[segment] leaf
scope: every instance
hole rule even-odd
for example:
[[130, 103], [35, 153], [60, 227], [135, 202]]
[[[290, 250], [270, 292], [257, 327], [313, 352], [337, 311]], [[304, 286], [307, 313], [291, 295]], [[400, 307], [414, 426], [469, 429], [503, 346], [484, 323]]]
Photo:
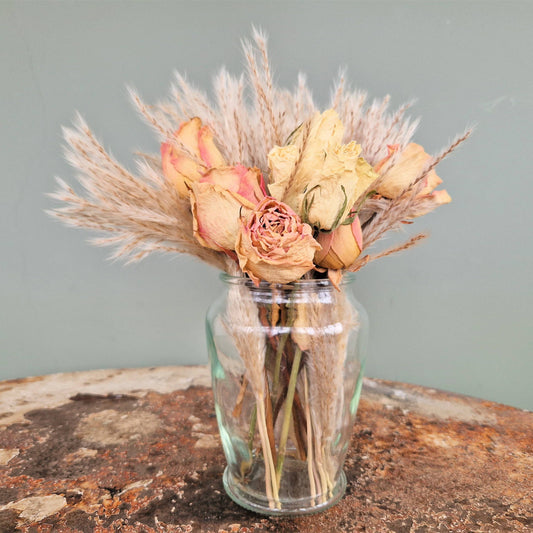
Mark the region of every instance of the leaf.
[[378, 192], [374, 190], [370, 190], [365, 196], [359, 205], [358, 209], [349, 212], [347, 218], [340, 224], [343, 225], [349, 225], [353, 223], [355, 219], [358, 215], [364, 204], [369, 197], [377, 193]]
[[309, 196], [315, 189], [320, 187], [320, 185], [316, 185], [304, 194], [302, 205], [302, 213], [301, 217], [303, 222], [309, 223], [308, 215], [314, 200], [314, 193], [309, 201]]
[[332, 231], [337, 228], [341, 224], [341, 220], [347, 205], [348, 199], [345, 189], [343, 185], [341, 185], [341, 188], [344, 195], [344, 199], [343, 204], [338, 213], [331, 228], [330, 227], [330, 231]]
[[300, 123], [289, 135], [286, 140], [284, 144], [284, 146], [291, 144], [295, 136], [301, 128], [303, 124], [304, 123]]

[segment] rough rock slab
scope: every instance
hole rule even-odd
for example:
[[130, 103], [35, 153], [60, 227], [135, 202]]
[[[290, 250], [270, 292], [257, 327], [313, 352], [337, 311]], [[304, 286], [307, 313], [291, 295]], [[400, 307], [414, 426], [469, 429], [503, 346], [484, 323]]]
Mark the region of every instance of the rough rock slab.
[[376, 380], [366, 380], [345, 468], [348, 480], [347, 495], [337, 506], [321, 514], [293, 519], [269, 519], [241, 509], [226, 496], [221, 483], [225, 462], [218, 438], [208, 374], [206, 367], [171, 367], [163, 368], [72, 373], [0, 382], [0, 532], [242, 532], [264, 531], [287, 532], [476, 532], [533, 531], [533, 414], [510, 407], [414, 386]]

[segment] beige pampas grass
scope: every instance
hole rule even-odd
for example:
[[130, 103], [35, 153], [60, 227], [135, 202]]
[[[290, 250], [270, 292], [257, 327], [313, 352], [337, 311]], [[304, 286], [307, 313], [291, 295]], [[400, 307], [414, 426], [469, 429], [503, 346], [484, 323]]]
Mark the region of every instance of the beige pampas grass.
[[[51, 196], [65, 205], [49, 212], [70, 225], [106, 232], [108, 236], [91, 240], [96, 245], [115, 245], [114, 257], [136, 262], [154, 251], [186, 253], [197, 257], [221, 270], [235, 269], [232, 261], [220, 253], [201, 247], [192, 235], [192, 219], [189, 203], [180, 197], [163, 176], [159, 156], [143, 155], [137, 162], [138, 170], [136, 175], [129, 172], [106, 152], [82, 118], [78, 117], [73, 128], [64, 128], [67, 159], [77, 171], [77, 177], [83, 188], [83, 193], [78, 193], [63, 181], [58, 179], [59, 189]], [[300, 126], [305, 129], [317, 109], [304, 75], [300, 74], [293, 92], [276, 86], [267, 48], [267, 37], [260, 31], [253, 28], [252, 39], [242, 41], [246, 68], [243, 74], [235, 77], [223, 68], [214, 79], [213, 99], [191, 84], [184, 75], [177, 72], [168, 99], [153, 105], [146, 104], [134, 90], [129, 90], [133, 104], [161, 141], [169, 142], [194, 161], [197, 157], [172, 134], [179, 124], [197, 115], [212, 131], [227, 163], [258, 167], [268, 176], [267, 154], [275, 146], [284, 144], [290, 133]], [[404, 116], [412, 103], [404, 104], [395, 111], [389, 112], [390, 97], [368, 103], [367, 93], [351, 88], [342, 72], [332, 90], [330, 107], [337, 111], [345, 126], [344, 143], [353, 140], [361, 144], [363, 157], [373, 166], [387, 155], [387, 145], [398, 145], [398, 149], [382, 169], [381, 175], [395, 164], [415, 132], [419, 121]], [[367, 198], [365, 193], [360, 201], [364, 248], [368, 249], [388, 231], [400, 227], [402, 221], [417, 213], [427, 212], [437, 206], [429, 199], [418, 200], [415, 193], [423, 174], [399, 198], [392, 200]], [[424, 175], [468, 137], [468, 132], [434, 158], [431, 166], [424, 171]], [[369, 261], [363, 254], [348, 270], [357, 270]], [[379, 179], [367, 189], [367, 193], [375, 189]]]
[[258, 310], [249, 290], [244, 284], [234, 284], [229, 288], [228, 303], [223, 320], [226, 329], [232, 338], [239, 354], [243, 361], [246, 369], [245, 376], [252, 388], [256, 400], [258, 425], [264, 458], [266, 494], [271, 508], [279, 508], [279, 486], [275, 472], [274, 458], [271, 449], [266, 420], [266, 410], [265, 403], [267, 399], [266, 388], [267, 384], [265, 371], [266, 337], [258, 317]]
[[411, 106], [413, 102], [408, 102], [392, 113], [387, 112], [391, 97], [387, 96], [381, 100], [374, 100], [370, 106], [367, 105], [367, 92], [352, 89], [347, 84], [344, 72], [341, 73], [333, 89], [329, 107], [337, 111], [345, 127], [343, 143], [347, 143], [353, 140], [361, 144], [363, 156], [372, 166], [387, 155], [387, 145], [398, 144], [401, 151], [410, 141], [418, 126], [419, 120], [412, 120], [405, 117], [405, 113]]
[[49, 196], [67, 205], [48, 212], [67, 224], [76, 227], [82, 227], [108, 233], [107, 237], [93, 239], [93, 243], [102, 246], [114, 245], [116, 249], [111, 258], [123, 257], [129, 262], [137, 261], [154, 251], [186, 253], [195, 256], [221, 270], [229, 268], [223, 256], [201, 246], [192, 236], [192, 218], [188, 201], [181, 199], [172, 185], [146, 161], [141, 159], [137, 162], [140, 176], [133, 175], [117, 162], [101, 145], [82, 118], [78, 116], [74, 128], [64, 128], [64, 136], [67, 143], [65, 154], [70, 164], [77, 169], [77, 178], [84, 191], [84, 195], [78, 193], [61, 179], [57, 179], [59, 189]]
[[[433, 157], [431, 161], [402, 193], [395, 199], [380, 198], [365, 200], [361, 206], [360, 218], [362, 225], [363, 241], [365, 250], [372, 246], [388, 232], [400, 228], [402, 223], [422, 214], [426, 214], [441, 204], [431, 196], [419, 194], [424, 185], [423, 180], [442, 160], [450, 154], [471, 135], [473, 129], [468, 129], [465, 133], [456, 137], [451, 144], [442, 150], [437, 156]], [[361, 254], [347, 270], [358, 271], [370, 261], [405, 250], [413, 246], [427, 235], [420, 234], [395, 247], [373, 256]], [[381, 178], [382, 174], [368, 189], [374, 189]], [[391, 168], [392, 164], [386, 168]]]
[[347, 298], [344, 292], [331, 289], [319, 289], [315, 292], [311, 292], [304, 301], [296, 306], [297, 316], [294, 324], [292, 338], [299, 347], [306, 352], [305, 365], [306, 374], [304, 380], [308, 375], [309, 386], [304, 383], [303, 395], [309, 399], [305, 409], [309, 409], [308, 432], [312, 432], [312, 443], [309, 447], [308, 460], [315, 463], [308, 466], [310, 479], [316, 470], [318, 479], [310, 484], [315, 486], [323, 501], [334, 488], [333, 480], [340, 465], [332, 452], [334, 440], [342, 424], [340, 419], [343, 415], [345, 366], [347, 352], [348, 338], [358, 327], [357, 315]]
[[[330, 228], [352, 223], [358, 215], [362, 232], [362, 251], [346, 270], [309, 269], [303, 279], [323, 278], [315, 284], [264, 285], [261, 298], [239, 267], [235, 247], [221, 252], [202, 246], [197, 239], [220, 223], [220, 205], [231, 212], [233, 204], [242, 222], [257, 204], [245, 197], [249, 185], [240, 173], [258, 166], [267, 182], [266, 190], [257, 171], [253, 170], [259, 200], [268, 192], [268, 153], [276, 146], [285, 146], [292, 133], [299, 130], [298, 153], [282, 168], [287, 190], [303, 182], [301, 194], [310, 196], [300, 214], [304, 218], [317, 193], [310, 194], [310, 180], [299, 178], [305, 163], [305, 150], [320, 136], [311, 125], [311, 119], [319, 113], [304, 75], [300, 74], [292, 91], [277, 86], [268, 54], [266, 35], [254, 28], [251, 39], [242, 41], [245, 63], [244, 72], [236, 77], [223, 68], [214, 78], [212, 98], [192, 84], [183, 74], [177, 73], [166, 100], [150, 105], [134, 90], [128, 90], [134, 107], [163, 144], [162, 155], [137, 153], [135, 173], [125, 168], [104, 148], [80, 115], [71, 128], [64, 128], [65, 157], [75, 170], [80, 191], [58, 178], [58, 190], [50, 195], [62, 205], [48, 212], [69, 225], [91, 229], [104, 235], [91, 240], [95, 245], [115, 247], [111, 258], [135, 262], [156, 251], [188, 254], [241, 279], [230, 280], [227, 306], [217, 320], [230, 336], [236, 352], [231, 357], [220, 352], [219, 363], [235, 378], [236, 402], [230, 397], [232, 424], [244, 424], [247, 469], [240, 471], [243, 483], [250, 481], [246, 476], [258, 475], [271, 510], [280, 510], [302, 487], [291, 486], [302, 471], [306, 489], [308, 476], [311, 506], [327, 503], [333, 497], [344, 454], [337, 443], [348, 438], [354, 414], [348, 397], [357, 385], [352, 375], [362, 376], [358, 350], [362, 318], [339, 285], [345, 270], [358, 271], [369, 262], [411, 248], [427, 236], [422, 233], [374, 255], [367, 252], [388, 232], [450, 200], [445, 191], [429, 194], [429, 172], [470, 135], [470, 129], [431, 159], [426, 153], [421, 164], [402, 171], [401, 157], [410, 160], [406, 151], [419, 122], [406, 116], [410, 102], [390, 111], [390, 96], [369, 101], [366, 93], [351, 87], [342, 72], [332, 89], [329, 107], [335, 110], [344, 126], [344, 145], [354, 141], [361, 146], [351, 160], [337, 153], [339, 167], [329, 173], [335, 177], [347, 175], [351, 185], [372, 182], [363, 193], [349, 195], [340, 183], [332, 183], [336, 189], [321, 188], [324, 180], [313, 186], [333, 204], [327, 208], [339, 213]], [[203, 210], [211, 216], [208, 225], [192, 207], [196, 185], [232, 195], [232, 203], [213, 203]], [[307, 173], [316, 178], [317, 167], [339, 148], [337, 137], [335, 143], [325, 142]], [[394, 195], [378, 189], [391, 169], [409, 181], [399, 179]], [[210, 181], [212, 172], [222, 169], [239, 177], [228, 185]], [[247, 463], [262, 459], [252, 453], [257, 430], [265, 473]], [[257, 247], [266, 251], [260, 261], [269, 262], [269, 243], [258, 238]], [[359, 253], [361, 244], [352, 224], [351, 246]], [[291, 233], [295, 229], [273, 224], [274, 231]], [[251, 417], [242, 404], [254, 401]], [[345, 203], [340, 202], [333, 197], [342, 189]], [[315, 222], [313, 237], [319, 239], [319, 224]], [[185, 127], [176, 132], [185, 121], [197, 129]], [[229, 247], [238, 235], [230, 232]], [[351, 252], [343, 266], [357, 255]], [[221, 249], [215, 239], [208, 245]]]

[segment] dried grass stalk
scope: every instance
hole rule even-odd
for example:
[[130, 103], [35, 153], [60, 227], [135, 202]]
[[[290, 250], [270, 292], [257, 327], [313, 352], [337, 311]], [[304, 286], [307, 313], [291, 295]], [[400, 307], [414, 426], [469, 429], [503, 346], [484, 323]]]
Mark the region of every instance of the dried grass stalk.
[[315, 506], [315, 500], [314, 498], [317, 494], [322, 492], [322, 489], [315, 479], [315, 457], [313, 443], [313, 435], [309, 399], [309, 386], [307, 373], [307, 369], [304, 367], [302, 375], [303, 386], [299, 387], [304, 389], [305, 414], [306, 416], [307, 452], [308, 474], [310, 485], [310, 492], [312, 497], [310, 505]]
[[[233, 263], [218, 253], [201, 247], [192, 236], [189, 203], [180, 198], [172, 186], [162, 178], [161, 166], [157, 156], [148, 156], [139, 161], [139, 176], [134, 176], [115, 161], [102, 147], [79, 116], [74, 129], [65, 129], [68, 161], [78, 170], [78, 179], [85, 189], [85, 195], [80, 195], [62, 181], [54, 197], [67, 205], [52, 213], [69, 224], [109, 232], [112, 236], [94, 240], [97, 245], [117, 245], [115, 256], [135, 261], [154, 251], [187, 253], [196, 256], [214, 266], [227, 271]], [[267, 175], [267, 154], [273, 146], [283, 144], [292, 131], [309, 120], [317, 110], [304, 76], [300, 74], [293, 92], [277, 87], [270, 64], [266, 35], [254, 28], [251, 41], [243, 41], [247, 72], [235, 78], [223, 68], [215, 78], [213, 100], [189, 83], [184, 75], [176, 73], [169, 99], [150, 105], [146, 104], [134, 90], [130, 90], [131, 99], [141, 115], [162, 141], [169, 141], [192, 158], [196, 157], [174, 137], [173, 133], [180, 123], [196, 115], [212, 129], [220, 149], [229, 164], [241, 163], [248, 166], [258, 166]], [[368, 105], [366, 92], [350, 88], [342, 71], [332, 91], [330, 106], [337, 110], [345, 126], [344, 142], [355, 140], [362, 144], [362, 154], [372, 166], [387, 155], [387, 145], [396, 144], [400, 147], [382, 170], [382, 175], [395, 164], [417, 128], [418, 121], [404, 117], [411, 103], [404, 104], [393, 112], [389, 112], [389, 97], [375, 100]], [[420, 200], [413, 194], [419, 183], [429, 171], [469, 136], [469, 130], [433, 159], [432, 163], [399, 198], [389, 201], [367, 201], [361, 213], [365, 249], [371, 246], [388, 230], [398, 228], [402, 220], [432, 209], [431, 200]], [[366, 190], [375, 189], [381, 177]]]
[[190, 84], [184, 75], [177, 72], [170, 93], [170, 99], [151, 105], [146, 105], [134, 91], [130, 91], [133, 102], [144, 119], [154, 130], [161, 140], [169, 139], [176, 125], [196, 115], [212, 129], [222, 154], [230, 164], [241, 163], [247, 166], [256, 166], [267, 172], [267, 154], [273, 146], [283, 144], [290, 133], [300, 124], [307, 120], [317, 111], [304, 76], [299, 74], [297, 85], [293, 92], [282, 89], [276, 86], [270, 64], [265, 34], [254, 29], [252, 41], [242, 41], [246, 62], [246, 73], [235, 78], [223, 68], [214, 79], [214, 100], [210, 100], [206, 94]]
[[[432, 160], [403, 192], [395, 199], [390, 199], [383, 198], [367, 200], [361, 210], [361, 219], [363, 223], [363, 236], [364, 250], [376, 243], [387, 231], [398, 229], [402, 223], [434, 209], [439, 205], [431, 196], [419, 194], [424, 186], [423, 180], [431, 170], [471, 135], [473, 129], [469, 129], [463, 134], [459, 136], [436, 156]], [[361, 256], [347, 269], [351, 271], [359, 269], [371, 260]], [[403, 251], [407, 247], [399, 246], [395, 251]], [[378, 179], [368, 188], [375, 188]], [[395, 252], [391, 251], [388, 255]], [[379, 255], [374, 258], [382, 257]]]
[[258, 310], [247, 287], [240, 284], [230, 286], [228, 297], [228, 303], [224, 317], [224, 326], [233, 339], [236, 347], [245, 365], [245, 376], [252, 388], [256, 400], [258, 424], [264, 459], [266, 492], [270, 508], [280, 508], [279, 487], [276, 477], [274, 461], [267, 429], [265, 403], [267, 401], [265, 373], [266, 340], [258, 314]]
[[355, 272], [359, 270], [364, 266], [370, 262], [408, 249], [418, 244], [422, 240], [428, 237], [428, 234], [422, 233], [412, 237], [406, 241], [396, 246], [394, 246], [374, 255], [370, 255], [360, 256], [352, 266], [350, 271]]
[[[297, 316], [293, 331], [293, 339], [302, 350], [306, 351], [305, 366], [309, 381], [309, 406], [312, 422], [313, 450], [323, 498], [334, 488], [335, 473], [339, 466], [332, 454], [332, 447], [340, 422], [343, 411], [341, 407], [344, 397], [344, 370], [349, 336], [358, 325], [357, 317], [353, 308], [343, 292], [319, 289], [314, 293], [310, 294], [306, 302], [297, 306]], [[336, 328], [333, 332], [332, 325]]]
[[188, 201], [180, 198], [174, 187], [159, 173], [154, 165], [142, 160], [138, 160], [139, 176], [135, 176], [119, 164], [102, 146], [79, 115], [74, 129], [64, 128], [64, 134], [67, 144], [65, 155], [70, 164], [77, 169], [77, 178], [84, 190], [84, 194], [79, 194], [61, 179], [57, 179], [59, 188], [51, 197], [62, 202], [64, 206], [47, 212], [69, 225], [91, 229], [112, 235], [91, 240], [95, 244], [101, 246], [113, 245], [117, 248], [111, 257], [115, 259], [121, 257], [130, 262], [138, 261], [153, 251], [186, 253], [192, 255], [219, 269], [228, 270], [225, 257], [202, 246], [194, 239], [192, 232], [192, 218]]

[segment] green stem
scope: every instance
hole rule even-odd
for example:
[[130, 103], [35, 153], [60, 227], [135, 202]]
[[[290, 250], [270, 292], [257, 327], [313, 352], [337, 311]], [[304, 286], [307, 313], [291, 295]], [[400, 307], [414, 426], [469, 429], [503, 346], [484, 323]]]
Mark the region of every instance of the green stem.
[[280, 371], [281, 365], [281, 360], [286, 342], [290, 333], [285, 333], [281, 336], [276, 352], [276, 357], [274, 373], [273, 386], [273, 391], [276, 392], [279, 384]]
[[[279, 383], [281, 365], [281, 361], [287, 340], [288, 340], [290, 334], [290, 330], [281, 336], [277, 347], [273, 381], [273, 392], [276, 394]], [[295, 310], [289, 303], [288, 310], [288, 314], [286, 327], [290, 328], [293, 326], [296, 316]]]
[[253, 447], [256, 428], [257, 420], [257, 405], [254, 405], [252, 412], [248, 437], [248, 444], [250, 452], [251, 454], [253, 451]]
[[280, 437], [278, 452], [278, 458], [276, 468], [276, 479], [279, 487], [283, 467], [290, 424], [293, 403], [302, 352], [300, 348], [296, 345], [294, 357], [287, 392], [284, 415]]

